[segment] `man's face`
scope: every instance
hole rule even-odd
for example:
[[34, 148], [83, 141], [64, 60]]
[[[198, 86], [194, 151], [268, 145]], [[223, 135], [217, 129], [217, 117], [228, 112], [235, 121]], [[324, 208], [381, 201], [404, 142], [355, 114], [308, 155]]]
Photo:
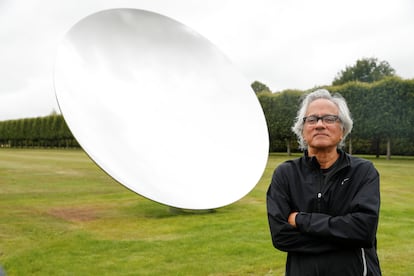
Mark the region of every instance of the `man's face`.
[[[303, 131], [304, 140], [307, 142], [309, 151], [330, 150], [336, 149], [337, 145], [341, 140], [343, 136], [343, 130], [341, 122], [339, 120], [329, 123], [324, 122], [321, 118], [315, 123], [310, 123], [305, 121]], [[336, 105], [332, 102], [326, 99], [319, 99], [310, 103], [307, 111], [306, 116], [314, 116], [321, 117], [327, 115], [338, 115], [338, 109]]]

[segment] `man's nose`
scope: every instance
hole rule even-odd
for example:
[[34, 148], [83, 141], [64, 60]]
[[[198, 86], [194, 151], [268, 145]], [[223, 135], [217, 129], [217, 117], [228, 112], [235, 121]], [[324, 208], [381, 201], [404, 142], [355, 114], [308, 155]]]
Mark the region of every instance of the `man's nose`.
[[318, 127], [316, 128], [325, 127], [325, 124], [322, 119], [323, 118], [319, 118], [316, 123], [316, 127]]

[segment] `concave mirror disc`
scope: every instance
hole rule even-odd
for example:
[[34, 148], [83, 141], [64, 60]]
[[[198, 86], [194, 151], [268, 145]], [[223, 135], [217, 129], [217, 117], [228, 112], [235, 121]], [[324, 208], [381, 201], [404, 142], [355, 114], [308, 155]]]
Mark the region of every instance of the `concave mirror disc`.
[[142, 196], [166, 205], [189, 209], [210, 209], [225, 206], [238, 200], [252, 190], [260, 178], [267, 162], [268, 146], [268, 134], [264, 114], [250, 84], [215, 46], [190, 28], [170, 18], [148, 11], [133, 9], [112, 9], [98, 12], [83, 19], [73, 26], [64, 37], [58, 48], [54, 73], [55, 93], [62, 113], [70, 129], [84, 150], [100, 167], [121, 184]]

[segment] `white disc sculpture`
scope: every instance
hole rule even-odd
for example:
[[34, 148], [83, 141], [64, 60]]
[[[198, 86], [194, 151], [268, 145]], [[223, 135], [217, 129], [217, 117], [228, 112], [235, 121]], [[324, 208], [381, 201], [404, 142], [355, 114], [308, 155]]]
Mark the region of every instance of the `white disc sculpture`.
[[198, 210], [218, 208], [232, 203], [240, 199], [253, 189], [259, 180], [266, 166], [268, 150], [268, 134], [265, 118], [259, 102], [249, 83], [235, 67], [214, 45], [190, 28], [168, 17], [152, 12], [135, 9], [112, 9], [98, 12], [81, 20], [68, 31], [58, 49], [54, 74], [56, 96], [62, 113], [74, 136], [93, 161], [117, 181], [131, 190], [147, 198], [172, 207]]

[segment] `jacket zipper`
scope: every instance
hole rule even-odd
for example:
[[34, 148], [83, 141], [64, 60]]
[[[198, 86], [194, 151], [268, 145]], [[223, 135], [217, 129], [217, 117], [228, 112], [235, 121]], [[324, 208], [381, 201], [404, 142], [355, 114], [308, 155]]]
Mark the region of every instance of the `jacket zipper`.
[[323, 176], [321, 172], [319, 172], [319, 190], [317, 194], [317, 206], [318, 212], [321, 212], [321, 204], [322, 196]]
[[[322, 192], [322, 186], [324, 177], [323, 177], [322, 173], [320, 173], [319, 178], [319, 191], [317, 194], [317, 199], [318, 211], [321, 212], [321, 208]], [[364, 248], [361, 248], [361, 253], [363, 269], [363, 276], [367, 276], [367, 267], [366, 256]]]
[[321, 212], [322, 191], [324, 187], [326, 188], [328, 184], [328, 178], [330, 178], [341, 170], [347, 166], [343, 165], [335, 170], [334, 172], [330, 172], [328, 175], [324, 176], [321, 170], [319, 168], [319, 185], [318, 189], [319, 189], [316, 195], [317, 197], [317, 206], [318, 212]]
[[321, 192], [318, 192], [317, 197], [318, 202], [317, 200], [318, 203], [318, 212], [321, 212], [321, 199], [322, 195]]
[[[322, 188], [327, 185], [328, 181], [328, 174], [325, 178], [320, 168], [319, 169], [319, 183], [318, 192], [316, 193], [317, 201], [317, 208], [318, 212], [322, 212], [321, 208], [322, 194]], [[350, 165], [348, 164], [343, 164], [341, 165], [343, 166], [336, 168], [334, 172], [329, 173], [329, 178], [331, 177], [346, 167]]]

